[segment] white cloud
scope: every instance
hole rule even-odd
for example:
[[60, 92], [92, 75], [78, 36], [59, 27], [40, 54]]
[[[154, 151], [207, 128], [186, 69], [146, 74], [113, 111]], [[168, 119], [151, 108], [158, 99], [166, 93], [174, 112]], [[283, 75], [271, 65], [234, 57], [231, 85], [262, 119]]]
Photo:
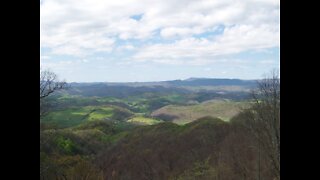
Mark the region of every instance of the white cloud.
[[121, 45], [123, 46], [118, 46], [117, 51], [121, 52], [125, 50], [126, 51], [131, 51], [137, 49], [133, 46], [131, 45]]
[[162, 37], [167, 38], [169, 38], [177, 36], [189, 36], [193, 34], [199, 34], [204, 32], [204, 29], [200, 28], [182, 28], [172, 27], [168, 27], [170, 28], [166, 28], [162, 29], [160, 33]]
[[[183, 63], [186, 59], [200, 63], [221, 55], [235, 53], [250, 49], [261, 49], [278, 45], [279, 23], [279, 0], [273, 0], [196, 0], [198, 1], [190, 0], [126, 0], [116, 1], [94, 0], [44, 0], [41, 4], [41, 45], [52, 49], [52, 54], [69, 55], [84, 57], [96, 52], [111, 52], [116, 49], [125, 50], [133, 50], [133, 45], [129, 44], [120, 48], [116, 41], [117, 38], [124, 40], [139, 39], [145, 40], [154, 38], [159, 31], [161, 37], [167, 39], [179, 37], [177, 41], [171, 44], [156, 44], [143, 46], [140, 50], [135, 47], [138, 51], [134, 59], [140, 61], [149, 61], [171, 64], [176, 64]], [[218, 28], [219, 24], [226, 27], [223, 34], [212, 39], [196, 39], [191, 36], [202, 33]], [[129, 17], [140, 14], [143, 16], [139, 21], [135, 20]]]
[[40, 60], [45, 60], [50, 59], [50, 56], [46, 56], [42, 55], [40, 58], [42, 59]]
[[276, 35], [279, 30], [277, 27], [271, 27], [263, 25], [257, 27], [249, 25], [239, 25], [227, 28], [226, 28], [223, 35], [216, 37], [213, 39], [206, 39], [188, 38], [177, 41], [171, 44], [158, 44], [147, 46], [141, 49], [133, 58], [137, 61], [150, 61], [169, 64], [182, 64], [186, 63], [202, 65], [214, 61], [219, 60], [221, 56], [226, 55], [235, 54], [243, 51], [252, 50], [259, 50], [265, 48], [277, 47], [279, 43], [279, 39]]

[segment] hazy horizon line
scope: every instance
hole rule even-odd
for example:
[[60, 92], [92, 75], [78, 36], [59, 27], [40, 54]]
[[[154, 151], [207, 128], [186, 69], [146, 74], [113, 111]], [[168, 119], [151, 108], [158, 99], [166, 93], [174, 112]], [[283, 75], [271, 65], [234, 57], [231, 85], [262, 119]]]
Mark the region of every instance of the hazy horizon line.
[[181, 81], [185, 81], [189, 79], [211, 79], [222, 80], [220, 79], [227, 80], [236, 80], [251, 81], [255, 81], [260, 79], [254, 79], [236, 78], [221, 78], [203, 77], [189, 77], [191, 78], [181, 79], [172, 79], [164, 80], [146, 81], [70, 81], [72, 82], [66, 81], [68, 83], [151, 83], [158, 82], [175, 81], [179, 80]]

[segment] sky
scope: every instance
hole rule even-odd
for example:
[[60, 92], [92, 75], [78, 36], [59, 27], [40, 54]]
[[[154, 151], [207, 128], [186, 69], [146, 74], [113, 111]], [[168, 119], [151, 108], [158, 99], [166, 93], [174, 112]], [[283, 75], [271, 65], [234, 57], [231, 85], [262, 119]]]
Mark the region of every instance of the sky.
[[116, 0], [40, 0], [40, 43], [41, 47], [40, 60], [41, 69], [49, 69], [68, 82], [131, 82], [158, 81], [180, 79], [186, 79], [191, 77], [222, 78], [257, 79], [274, 69], [279, 69], [280, 65], [279, 50], [280, 38], [280, 0]]

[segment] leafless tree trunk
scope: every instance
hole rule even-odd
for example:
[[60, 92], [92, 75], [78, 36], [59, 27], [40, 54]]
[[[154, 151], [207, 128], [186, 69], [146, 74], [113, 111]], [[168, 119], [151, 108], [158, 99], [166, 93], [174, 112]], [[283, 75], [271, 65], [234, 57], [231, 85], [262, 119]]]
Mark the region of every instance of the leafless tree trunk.
[[258, 139], [259, 147], [269, 158], [273, 167], [274, 173], [277, 178], [280, 179], [280, 79], [276, 71], [272, 71], [271, 76], [264, 79], [258, 82], [258, 88], [252, 92], [254, 103], [252, 110], [253, 116], [251, 116], [252, 120], [251, 129], [254, 135]]

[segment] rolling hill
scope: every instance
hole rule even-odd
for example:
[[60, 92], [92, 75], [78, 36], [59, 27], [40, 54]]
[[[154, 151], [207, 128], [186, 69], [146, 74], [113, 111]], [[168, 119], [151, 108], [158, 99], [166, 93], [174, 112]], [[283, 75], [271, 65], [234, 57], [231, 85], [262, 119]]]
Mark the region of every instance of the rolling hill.
[[232, 117], [238, 114], [242, 108], [248, 107], [249, 103], [245, 102], [237, 102], [226, 100], [209, 100], [211, 101], [206, 101], [202, 103], [194, 105], [185, 105], [181, 106], [177, 105], [169, 105], [161, 108], [153, 112], [150, 116], [173, 122], [179, 124], [183, 124], [191, 122], [202, 117], [209, 116], [216, 117], [221, 119], [225, 121], [229, 121]]

